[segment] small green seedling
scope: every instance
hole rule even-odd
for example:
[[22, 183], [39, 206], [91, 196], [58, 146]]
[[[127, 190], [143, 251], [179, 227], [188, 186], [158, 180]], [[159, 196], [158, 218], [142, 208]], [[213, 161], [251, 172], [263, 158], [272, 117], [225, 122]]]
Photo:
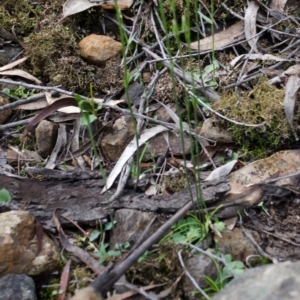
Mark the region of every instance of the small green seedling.
[[268, 209], [264, 206], [264, 202], [262, 201], [256, 206], [259, 207], [269, 216], [270, 216], [270, 215], [267, 210]]
[[98, 239], [103, 235], [105, 231], [108, 231], [112, 229], [113, 227], [117, 222], [118, 221], [113, 220], [113, 221], [106, 223], [103, 228], [100, 228], [100, 230], [94, 230], [91, 234], [89, 240], [91, 242], [93, 242]]
[[119, 256], [123, 253], [124, 253], [126, 249], [130, 247], [130, 243], [128, 242], [123, 243], [125, 244], [116, 244], [114, 249], [108, 251], [109, 243], [102, 243], [100, 246], [99, 251], [97, 254], [99, 257], [99, 264], [103, 264], [103, 263], [108, 261], [112, 258], [118, 257]]
[[11, 201], [11, 196], [9, 192], [4, 188], [3, 187], [0, 191], [0, 203], [6, 203]]

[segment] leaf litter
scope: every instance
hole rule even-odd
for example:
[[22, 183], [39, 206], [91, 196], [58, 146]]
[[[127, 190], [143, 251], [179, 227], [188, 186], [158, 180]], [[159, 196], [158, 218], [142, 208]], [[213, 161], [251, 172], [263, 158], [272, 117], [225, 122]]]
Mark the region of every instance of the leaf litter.
[[[220, 9], [223, 18], [229, 17], [237, 19], [233, 25], [226, 25], [224, 30], [219, 29], [216, 22], [210, 22], [209, 14], [198, 13], [201, 23], [207, 26], [216, 25], [213, 39], [206, 27], [202, 26], [201, 39], [197, 41], [178, 40], [179, 33], [173, 41], [170, 33], [171, 49], [185, 49], [177, 52], [166, 51], [167, 28], [163, 28], [157, 5], [147, 6], [129, 1], [112, 2], [69, 0], [63, 6], [55, 1], [49, 8], [52, 13], [47, 21], [36, 11], [36, 16], [42, 30], [39, 34], [34, 27], [27, 32], [17, 29], [18, 40], [24, 39], [26, 57], [1, 64], [0, 81], [1, 87], [14, 91], [14, 85], [23, 86], [34, 93], [43, 91], [49, 105], [36, 115], [32, 106], [30, 119], [21, 106], [14, 110], [15, 117], [0, 125], [1, 135], [1, 153], [6, 157], [12, 137], [19, 137], [24, 144], [15, 145], [16, 152], [25, 145], [34, 144], [34, 139], [30, 133], [38, 123], [62, 109], [61, 114], [79, 114], [78, 104], [75, 100], [76, 94], [81, 94], [82, 100], [90, 98], [92, 104], [85, 113], [93, 114], [96, 118], [90, 128], [79, 125], [77, 133], [72, 136], [74, 123], [62, 121], [55, 146], [50, 157], [44, 158], [43, 167], [50, 169], [67, 167], [72, 173], [102, 167], [99, 171], [107, 174], [104, 192], [109, 192], [122, 172], [133, 176], [132, 169], [125, 164], [129, 161], [137, 166], [137, 179], [141, 173], [149, 173], [153, 180], [164, 177], [171, 167], [195, 176], [195, 183], [199, 179], [198, 170], [209, 171], [205, 181], [227, 179], [230, 189], [218, 204], [224, 205], [223, 215], [229, 203], [237, 211], [242, 212], [241, 207], [249, 209], [245, 217], [246, 226], [257, 229], [264, 239], [263, 245], [271, 256], [280, 256], [284, 259], [299, 259], [293, 245], [297, 245], [299, 229], [295, 229], [299, 188], [298, 150], [289, 150], [298, 146], [299, 121], [299, 107], [297, 100], [299, 85], [298, 65], [295, 58], [299, 46], [292, 41], [298, 37], [296, 20], [284, 10], [285, 1], [274, 1], [268, 6], [255, 2], [249, 2], [243, 16], [240, 10], [229, 9], [224, 3]], [[130, 76], [126, 77], [120, 69], [120, 61], [109, 62], [105, 68], [91, 64], [79, 57], [75, 50], [80, 37], [86, 35], [86, 30], [93, 32], [92, 23], [97, 22], [100, 29], [95, 32], [113, 36], [121, 41], [115, 10], [105, 11], [116, 6], [128, 10], [121, 13], [131, 25], [119, 24], [130, 38], [121, 67], [130, 69]], [[161, 133], [173, 129], [178, 137], [178, 145], [185, 143], [179, 129], [189, 133], [198, 153], [189, 152], [188, 156], [182, 151], [180, 159], [174, 157], [169, 139], [165, 137], [169, 156], [164, 157], [164, 169], [155, 165], [159, 157], [153, 152], [149, 170], [140, 167], [142, 161], [134, 159], [134, 153], [141, 155], [141, 146]], [[116, 129], [111, 125], [125, 114], [130, 115], [138, 122], [137, 136], [128, 135], [124, 140], [123, 153], [116, 162], [109, 161], [99, 143], [105, 134]], [[150, 89], [142, 95], [143, 101], [135, 101], [134, 105], [119, 98], [115, 94], [125, 82], [127, 86], [131, 84], [131, 78], [145, 79], [149, 75], [154, 77], [159, 64], [164, 65], [169, 76], [163, 83], [160, 93], [155, 92], [156, 82], [150, 84]], [[213, 122], [233, 135], [237, 144], [226, 144], [221, 139], [212, 141], [199, 135], [201, 124], [205, 118], [212, 118]], [[155, 113], [147, 109], [154, 103], [160, 103], [172, 121], [157, 120]], [[14, 100], [8, 108], [13, 108], [22, 103], [25, 94], [20, 91], [15, 95], [11, 92], [6, 96]], [[269, 218], [255, 206], [264, 199], [268, 200], [267, 207], [273, 212]], [[14, 173], [20, 175], [20, 169], [8, 168], [8, 161], [2, 159], [1, 170], [2, 174]], [[204, 55], [210, 55], [212, 50], [216, 51], [215, 56], [221, 68], [218, 72]], [[84, 256], [88, 253], [78, 251], [69, 244], [58, 225], [62, 245]], [[212, 67], [212, 72], [203, 78], [193, 75], [206, 67]], [[167, 106], [168, 102], [175, 102], [179, 108], [184, 107], [186, 113], [180, 114], [177, 108], [175, 112]], [[276, 238], [290, 245], [289, 250], [279, 253], [282, 249]], [[74, 161], [80, 143], [86, 145], [78, 160]], [[222, 155], [227, 146], [229, 153], [238, 153], [238, 159]], [[19, 155], [18, 162], [24, 169], [28, 162]], [[72, 30], [58, 23], [54, 30], [54, 22], [65, 22]], [[10, 30], [11, 20], [7, 19], [3, 24]], [[167, 97], [163, 97], [167, 85], [171, 87]], [[205, 158], [195, 159], [202, 149]], [[246, 124], [255, 125], [255, 130], [247, 128]], [[182, 164], [175, 166], [174, 162], [182, 159]], [[186, 164], [187, 159], [191, 159], [194, 164]], [[101, 79], [105, 73], [105, 87]], [[144, 64], [147, 59], [152, 61], [149, 65]], [[271, 232], [267, 225], [271, 223], [273, 227]], [[128, 124], [117, 130], [125, 130]], [[177, 10], [185, 9], [178, 4]], [[87, 134], [89, 130], [96, 139]], [[180, 93], [176, 91], [177, 86], [181, 88]], [[164, 10], [168, 14], [167, 3]], [[189, 50], [197, 50], [196, 55]], [[28, 124], [26, 128], [16, 128]], [[89, 23], [84, 20], [88, 15]], [[56, 48], [61, 49], [59, 56]], [[143, 86], [150, 83], [145, 80]], [[100, 156], [94, 149], [100, 150]], [[155, 188], [158, 193], [162, 188]], [[126, 183], [126, 175], [122, 180]], [[64, 290], [67, 282], [63, 282]]]

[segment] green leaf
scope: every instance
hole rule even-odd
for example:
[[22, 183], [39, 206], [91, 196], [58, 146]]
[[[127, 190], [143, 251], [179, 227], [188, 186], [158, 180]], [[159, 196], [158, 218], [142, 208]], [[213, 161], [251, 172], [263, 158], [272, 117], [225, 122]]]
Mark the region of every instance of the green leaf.
[[218, 231], [223, 232], [225, 228], [225, 226], [224, 222], [218, 222], [214, 223], [214, 225]]
[[141, 262], [148, 256], [149, 252], [147, 251], [139, 257], [138, 262], [140, 263]]
[[224, 257], [225, 259], [228, 263], [232, 261], [232, 256], [229, 254], [225, 254]]
[[0, 191], [0, 202], [2, 203], [6, 203], [11, 201], [11, 196], [9, 192], [4, 188], [3, 187]]
[[93, 106], [91, 102], [92, 101], [85, 100], [87, 101], [80, 101], [79, 104], [80, 109], [87, 112], [92, 113], [93, 113]]
[[123, 245], [123, 248], [126, 249], [130, 247], [130, 242], [126, 241]]
[[6, 88], [5, 87], [2, 91], [3, 93], [10, 94], [11, 93], [10, 89]]
[[112, 229], [115, 223], [116, 225], [117, 221], [114, 220], [114, 221], [109, 222], [105, 224], [104, 230], [107, 231]]
[[119, 250], [109, 250], [107, 253], [107, 255], [111, 256], [116, 257], [121, 255], [121, 251]]
[[219, 68], [219, 65], [217, 61], [215, 59], [212, 64], [208, 65], [204, 68], [204, 71], [209, 74], [210, 73], [214, 71]]
[[106, 250], [109, 245], [108, 243], [103, 243], [102, 245], [101, 243], [98, 254], [100, 257], [107, 255], [107, 250]]
[[75, 95], [75, 99], [78, 103], [79, 106], [79, 102], [82, 101], [82, 97], [80, 95], [76, 94]]
[[213, 22], [210, 18], [205, 15], [200, 11], [198, 9], [198, 13], [201, 18], [202, 18], [208, 23], [212, 25], [213, 23]]
[[191, 243], [195, 240], [201, 238], [201, 236], [199, 230], [196, 228], [190, 228], [190, 229], [187, 233], [186, 238], [189, 243]]
[[181, 242], [185, 243], [186, 241], [186, 237], [180, 233], [175, 233], [172, 237], [172, 241], [175, 243], [179, 243]]
[[239, 276], [243, 274], [244, 273], [244, 269], [235, 269], [232, 271], [236, 274], [235, 275]]
[[101, 234], [101, 232], [97, 230], [94, 230], [91, 234], [90, 239], [89, 237], [90, 242], [92, 242], [99, 238], [99, 237]]
[[80, 125], [84, 126], [88, 126], [89, 125], [97, 119], [97, 116], [96, 116], [92, 114], [88, 115], [89, 114], [84, 114], [86, 115], [81, 116], [80, 121]]

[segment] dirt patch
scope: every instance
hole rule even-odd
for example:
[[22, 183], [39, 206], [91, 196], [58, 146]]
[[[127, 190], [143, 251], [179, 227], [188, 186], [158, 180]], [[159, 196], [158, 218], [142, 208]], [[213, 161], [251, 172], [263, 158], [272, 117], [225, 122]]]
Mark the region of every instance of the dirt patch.
[[265, 252], [279, 261], [284, 261], [288, 260], [295, 261], [300, 260], [300, 225], [299, 221], [300, 217], [300, 199], [291, 197], [291, 198], [272, 200], [266, 206], [269, 216], [262, 210], [257, 208], [249, 210], [249, 216], [244, 218], [244, 224], [245, 226], [257, 231], [260, 235], [261, 239], [261, 243], [260, 245]]

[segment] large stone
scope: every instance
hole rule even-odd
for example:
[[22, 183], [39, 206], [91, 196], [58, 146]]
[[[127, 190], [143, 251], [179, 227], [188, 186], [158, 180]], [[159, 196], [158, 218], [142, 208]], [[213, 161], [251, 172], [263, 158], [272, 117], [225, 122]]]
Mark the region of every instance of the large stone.
[[59, 256], [59, 251], [52, 240], [45, 234], [43, 234], [41, 251], [38, 254], [38, 241], [36, 235], [36, 228], [35, 219], [26, 211], [11, 211], [0, 214], [0, 276], [13, 273], [20, 274], [24, 273], [31, 276], [35, 276], [52, 272], [58, 266]]
[[[129, 241], [132, 246], [143, 232], [147, 226], [154, 217], [154, 214], [128, 209], [121, 209], [116, 212], [114, 219], [117, 222], [112, 232], [112, 236], [110, 240], [110, 244], [113, 249], [116, 243], [122, 244]], [[159, 228], [160, 222], [155, 222], [151, 227], [149, 231], [148, 235], [152, 234], [152, 233]]]
[[45, 158], [50, 155], [52, 151], [55, 146], [57, 137], [58, 129], [58, 125], [52, 122], [50, 122], [46, 120], [42, 120], [37, 127], [35, 131], [36, 141], [38, 152], [43, 158]]
[[12, 149], [7, 149], [7, 161], [9, 165], [15, 166], [19, 164], [20, 162], [21, 164], [28, 163], [29, 161], [32, 163], [39, 163], [43, 161], [42, 159], [37, 152], [24, 149], [25, 150], [18, 150], [14, 148]]
[[224, 129], [217, 126], [212, 118], [207, 118], [203, 123], [200, 133], [200, 135], [204, 137], [218, 142], [231, 143], [235, 140], [233, 138], [232, 136], [229, 132]]
[[37, 299], [35, 289], [35, 285], [33, 279], [23, 274], [9, 274], [0, 278], [0, 288], [1, 294], [0, 299], [3, 300], [11, 300], [15, 299], [26, 300], [35, 300]]
[[103, 151], [111, 161], [117, 161], [123, 152], [126, 147], [133, 138], [134, 137], [135, 127], [133, 122], [129, 116], [123, 116], [115, 121], [113, 128], [114, 131], [106, 134], [101, 141], [101, 147]]
[[[213, 280], [217, 279], [217, 269], [214, 261], [207, 255], [202, 254], [200, 255], [196, 255], [187, 259], [185, 262], [185, 266], [190, 274], [201, 288], [204, 289], [209, 286], [205, 279], [205, 275]], [[183, 288], [185, 296], [185, 299], [199, 299], [199, 294], [194, 295], [193, 293], [196, 289], [194, 285], [191, 281], [189, 277], [185, 274], [183, 278]], [[211, 254], [211, 250], [209, 248], [206, 253]]]
[[[191, 149], [192, 145], [192, 141], [190, 137], [185, 133], [183, 133], [182, 139], [179, 133], [168, 132], [168, 134], [162, 133], [159, 134], [149, 140], [149, 144], [146, 150], [142, 160], [145, 161], [152, 161], [153, 157], [157, 157], [165, 154], [167, 148], [170, 146], [170, 150], [173, 156], [183, 156], [183, 154], [190, 154]], [[145, 148], [141, 145], [141, 149]], [[166, 137], [169, 141], [167, 143]]]
[[[0, 124], [6, 123], [5, 122], [10, 116], [12, 112], [12, 110], [11, 109], [8, 109], [0, 111]], [[4, 98], [5, 97], [0, 96], [0, 106], [4, 106], [3, 105], [9, 104], [9, 103], [8, 99]]]
[[92, 34], [80, 41], [78, 45], [80, 50], [80, 55], [89, 61], [96, 64], [104, 64], [108, 60], [118, 55], [122, 48], [122, 44], [107, 36]]
[[[248, 256], [257, 255], [258, 251], [250, 240], [243, 233], [240, 229], [236, 227], [231, 231], [228, 230], [222, 233], [222, 238], [215, 237], [216, 242], [216, 246], [219, 251], [224, 254], [231, 254], [233, 260], [236, 260], [245, 262]], [[259, 236], [257, 232], [246, 229], [244, 230], [247, 231], [257, 240], [259, 240]]]
[[263, 266], [247, 270], [239, 277], [235, 279], [229, 284], [219, 293], [210, 299], [212, 300], [267, 300], [283, 300], [294, 299], [292, 300], [300, 299], [300, 262], [285, 262], [279, 264]]

